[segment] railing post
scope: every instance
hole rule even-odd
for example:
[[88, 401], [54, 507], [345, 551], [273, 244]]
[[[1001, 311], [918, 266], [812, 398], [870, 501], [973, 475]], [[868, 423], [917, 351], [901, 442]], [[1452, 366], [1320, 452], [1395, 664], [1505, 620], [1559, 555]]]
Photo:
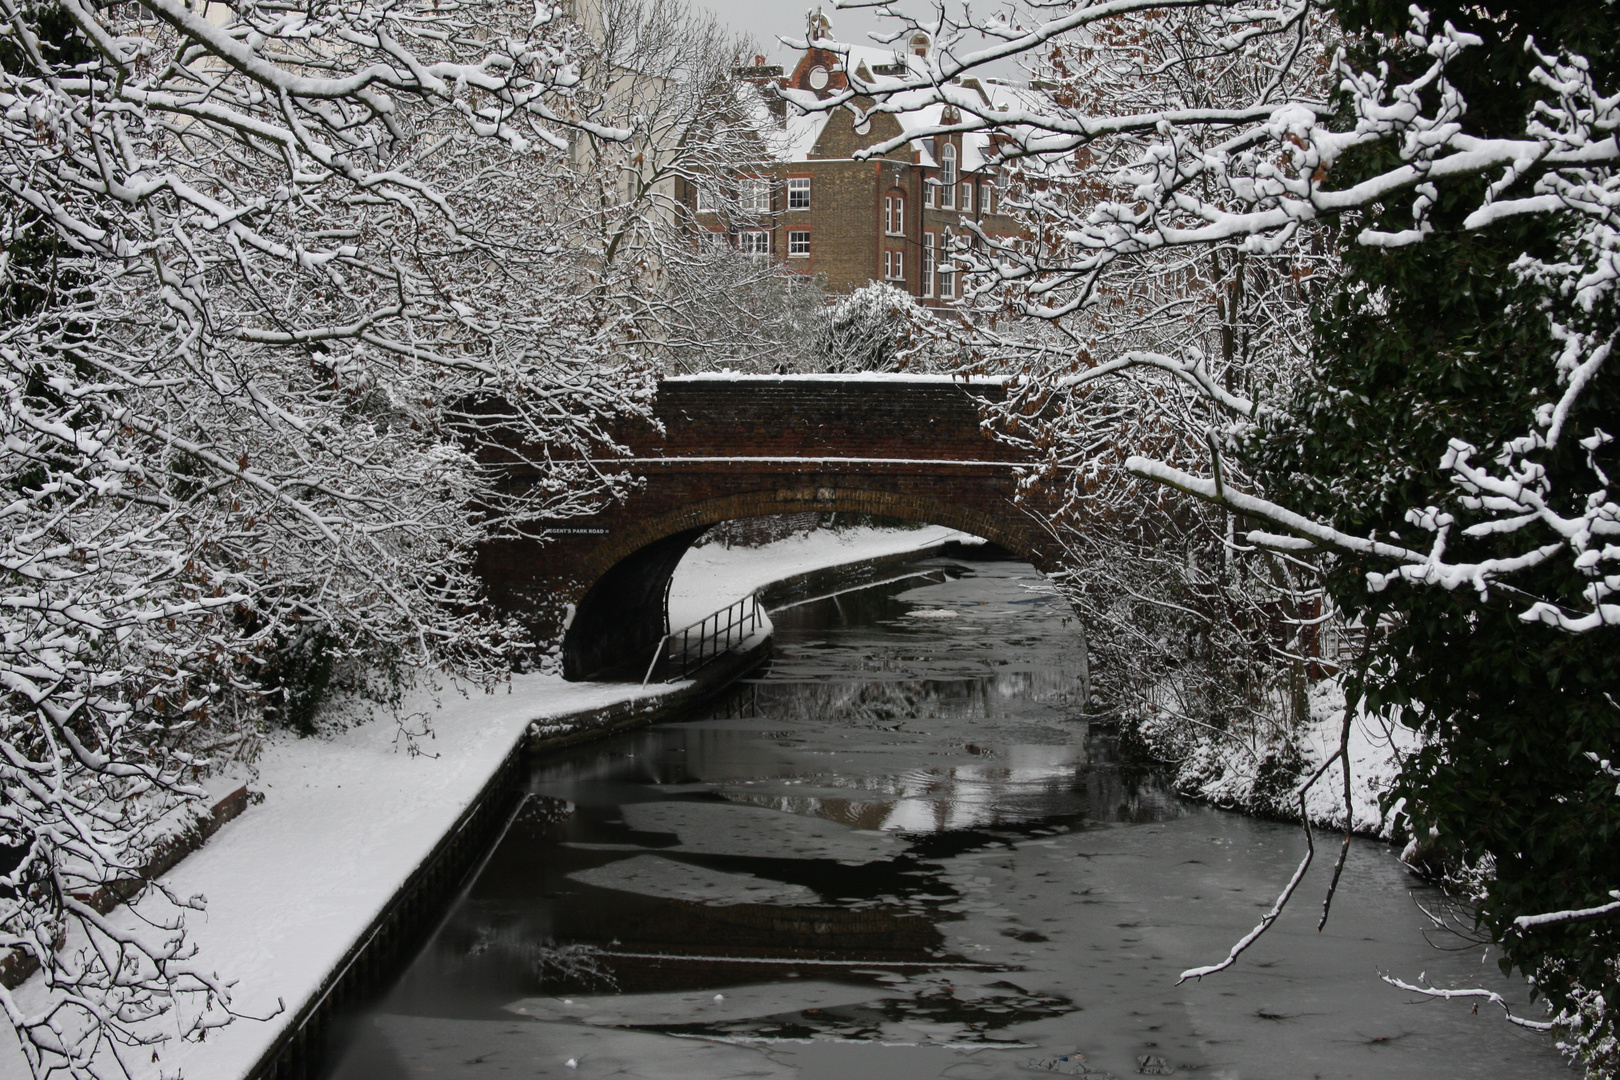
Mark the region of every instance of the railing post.
[[665, 633], [661, 638], [654, 651], [641, 685], [645, 687], [649, 681], [652, 673], [658, 662], [663, 651], [665, 644], [669, 639], [669, 634]]

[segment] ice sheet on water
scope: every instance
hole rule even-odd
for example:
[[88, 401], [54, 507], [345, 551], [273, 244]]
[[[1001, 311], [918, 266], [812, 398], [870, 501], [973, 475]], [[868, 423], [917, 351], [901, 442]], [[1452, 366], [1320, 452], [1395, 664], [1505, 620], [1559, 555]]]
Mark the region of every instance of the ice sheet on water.
[[769, 1048], [771, 1059], [796, 1067], [795, 1074], [805, 1080], [831, 1078], [839, 1080], [1010, 1080], [1037, 1075], [1018, 1071], [1017, 1056], [1025, 1052], [1018, 1049], [983, 1046], [972, 1048], [947, 1048], [935, 1046], [886, 1046], [877, 1044], [817, 1041], [809, 1044], [783, 1044]]
[[[375, 1017], [358, 1038], [385, 1044], [393, 1080], [470, 1080], [499, 1075], [576, 1080], [589, 1076], [610, 1076], [630, 1080], [792, 1080], [798, 1073], [751, 1047], [566, 1023], [537, 1022], [515, 1015], [507, 1021], [471, 1020], [413, 1016], [385, 1015]], [[341, 1069], [334, 1080], [347, 1080]]]
[[548, 1021], [565, 1020], [600, 1026], [631, 1025], [647, 1026], [705, 1024], [774, 1016], [802, 1011], [865, 1003], [884, 996], [882, 988], [809, 980], [796, 980], [723, 988], [718, 1001], [712, 987], [688, 992], [525, 998], [503, 1006], [509, 1012]]
[[900, 851], [900, 841], [891, 836], [850, 828], [833, 821], [754, 806], [714, 802], [651, 802], [626, 805], [623, 809], [625, 823], [634, 831], [676, 833], [680, 843], [667, 851], [773, 858], [830, 859], [861, 863], [892, 858]]
[[819, 895], [805, 886], [772, 881], [747, 874], [729, 873], [692, 865], [653, 854], [643, 854], [570, 874], [569, 878], [583, 884], [659, 898], [720, 905], [745, 903], [805, 905], [818, 903]]

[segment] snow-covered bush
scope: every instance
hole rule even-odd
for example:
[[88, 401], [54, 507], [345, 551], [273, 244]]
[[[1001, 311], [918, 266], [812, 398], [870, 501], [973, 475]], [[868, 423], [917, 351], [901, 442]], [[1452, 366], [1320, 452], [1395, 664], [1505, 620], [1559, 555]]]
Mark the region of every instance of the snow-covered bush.
[[820, 369], [833, 372], [894, 371], [899, 369], [902, 356], [912, 344], [922, 315], [911, 296], [903, 290], [884, 282], [873, 282], [856, 290], [830, 307], [817, 336], [813, 355]]

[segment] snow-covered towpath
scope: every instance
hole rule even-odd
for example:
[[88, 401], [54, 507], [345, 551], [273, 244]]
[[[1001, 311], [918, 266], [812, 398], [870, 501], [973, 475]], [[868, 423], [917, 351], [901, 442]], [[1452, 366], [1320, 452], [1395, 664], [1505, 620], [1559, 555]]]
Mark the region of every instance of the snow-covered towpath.
[[760, 588], [804, 573], [845, 564], [919, 551], [954, 540], [977, 541], [967, 534], [937, 525], [908, 530], [859, 527], [839, 530], [818, 530], [755, 548], [724, 547], [715, 543], [691, 550], [678, 567], [669, 593], [669, 615], [671, 627], [678, 630]]
[[[162, 878], [165, 886], [179, 896], [205, 895], [207, 912], [189, 914], [186, 925], [204, 966], [235, 982], [233, 1007], [250, 1016], [279, 1015], [265, 1022], [239, 1020], [201, 1041], [128, 1052], [128, 1064], [137, 1079], [232, 1080], [246, 1075], [506, 759], [531, 723], [551, 719], [559, 734], [571, 715], [679, 690], [678, 685], [568, 683], [555, 676], [526, 675], [490, 694], [449, 686], [416, 692], [405, 706], [432, 730], [413, 755], [387, 715], [309, 739], [279, 733], [269, 738], [249, 787], [265, 796]], [[670, 599], [677, 627], [772, 582], [814, 570], [927, 548], [963, 535], [940, 527], [915, 530], [859, 529], [797, 537], [755, 549], [708, 546], [692, 553], [677, 574]], [[0, 1044], [0, 1077], [23, 1078], [29, 1074], [13, 1039]], [[38, 1008], [45, 1000], [38, 975], [18, 994], [25, 1008]], [[134, 913], [118, 908], [112, 918], [134, 926]]]

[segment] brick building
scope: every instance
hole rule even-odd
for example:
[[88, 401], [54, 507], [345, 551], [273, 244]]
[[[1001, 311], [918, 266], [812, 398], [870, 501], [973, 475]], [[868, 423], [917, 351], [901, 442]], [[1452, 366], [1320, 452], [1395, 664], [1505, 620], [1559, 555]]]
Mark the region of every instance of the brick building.
[[[952, 237], [964, 235], [963, 221], [973, 219], [990, 235], [1014, 235], [1018, 223], [1000, 211], [1006, 191], [1006, 173], [991, 162], [989, 136], [975, 132], [923, 138], [921, 130], [957, 121], [953, 107], [920, 102], [915, 111], [876, 114], [858, 125], [852, 111], [802, 113], [774, 92], [778, 87], [824, 98], [847, 86], [846, 62], [862, 80], [904, 74], [908, 66], [920, 69], [930, 44], [925, 35], [918, 34], [905, 54], [854, 46], [846, 57], [823, 49], [808, 48], [788, 75], [779, 67], [760, 66], [739, 71], [759, 96], [751, 105], [760, 131], [761, 161], [728, 192], [713, 192], [684, 181], [678, 196], [694, 216], [701, 242], [730, 244], [748, 254], [785, 263], [790, 271], [821, 276], [829, 292], [843, 295], [872, 281], [885, 281], [904, 289], [926, 307], [949, 303], [958, 293], [957, 275], [941, 256]], [[993, 81], [965, 80], [963, 87], [979, 95], [986, 108], [999, 108], [1021, 94], [1019, 88]], [[855, 160], [855, 151], [914, 131], [920, 133], [910, 143], [879, 158]], [[812, 27], [812, 38], [825, 36], [825, 23]]]

